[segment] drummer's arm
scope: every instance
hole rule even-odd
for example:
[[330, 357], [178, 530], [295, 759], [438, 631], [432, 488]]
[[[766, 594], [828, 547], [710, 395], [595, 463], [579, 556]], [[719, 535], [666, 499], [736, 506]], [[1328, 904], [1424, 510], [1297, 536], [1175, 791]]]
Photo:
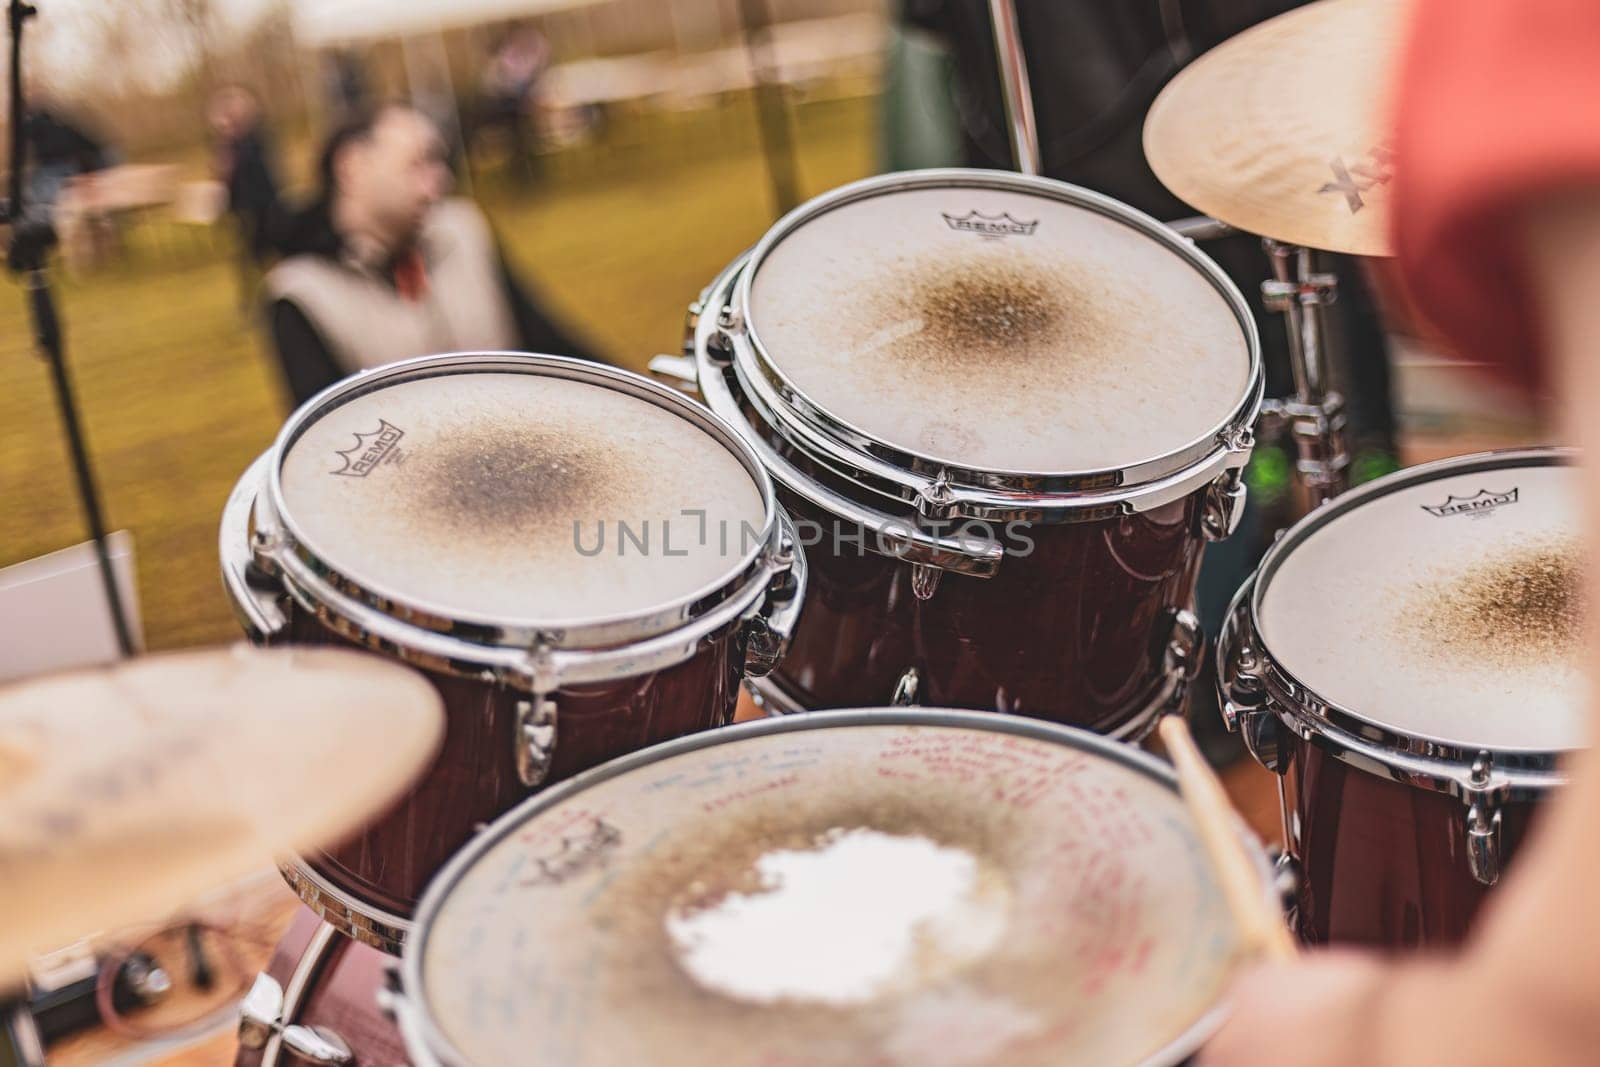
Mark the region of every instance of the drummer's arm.
[[[1591, 1056], [1600, 1039], [1600, 899], [1600, 751], [1591, 749], [1570, 761], [1570, 783], [1543, 815], [1544, 823], [1500, 893], [1493, 899], [1472, 953], [1486, 970], [1503, 972], [1506, 994], [1523, 1014], [1545, 1028], [1585, 1041]], [[1590, 564], [1586, 579], [1586, 603], [1600, 606], [1600, 538], [1600, 436], [1600, 200], [1600, 185], [1538, 198], [1524, 210], [1523, 245], [1529, 288], [1564, 441], [1583, 450], [1582, 518]], [[1591, 630], [1585, 665], [1591, 682], [1589, 739], [1600, 739], [1600, 644]]]

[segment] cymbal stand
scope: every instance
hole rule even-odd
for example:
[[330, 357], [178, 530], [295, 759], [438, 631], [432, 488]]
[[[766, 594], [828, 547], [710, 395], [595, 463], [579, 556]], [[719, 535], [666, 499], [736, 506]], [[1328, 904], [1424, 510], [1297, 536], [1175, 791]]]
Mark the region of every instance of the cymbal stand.
[[1014, 0], [989, 0], [989, 9], [1008, 130], [1016, 170], [1024, 175], [1037, 176], [1041, 173], [1039, 140], [1027, 67], [1019, 32]]
[[1275, 276], [1261, 284], [1265, 307], [1285, 315], [1291, 366], [1295, 382], [1295, 397], [1287, 400], [1268, 399], [1262, 406], [1261, 437], [1286, 424], [1297, 448], [1297, 476], [1313, 508], [1348, 488], [1350, 459], [1346, 444], [1344, 399], [1329, 387], [1325, 322], [1322, 309], [1335, 301], [1338, 281], [1333, 273], [1313, 271], [1311, 249], [1266, 239], [1262, 242]]

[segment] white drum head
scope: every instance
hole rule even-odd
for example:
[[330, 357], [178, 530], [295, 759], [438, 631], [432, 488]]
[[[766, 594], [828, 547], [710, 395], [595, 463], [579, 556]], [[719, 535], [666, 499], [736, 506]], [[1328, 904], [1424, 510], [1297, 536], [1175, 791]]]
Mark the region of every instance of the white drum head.
[[1149, 775], [1094, 751], [976, 726], [839, 722], [809, 728], [750, 733], [636, 767], [508, 824], [487, 847], [445, 875], [424, 907], [408, 964], [431, 1022], [468, 1063], [933, 1065], [1130, 1064], [1197, 1044], [1222, 996], [1238, 950], [1236, 932], [1178, 794]]
[[1330, 520], [1290, 547], [1260, 593], [1259, 623], [1263, 642], [1275, 661], [1324, 700], [1388, 729], [1468, 747], [1553, 752], [1583, 745], [1587, 707], [1581, 664], [1581, 545], [1575, 469], [1568, 466], [1511, 466], [1450, 475], [1381, 494]]
[[600, 385], [531, 373], [465, 371], [383, 385], [323, 414], [291, 445], [280, 470], [285, 507], [307, 546], [350, 579], [412, 607], [454, 619], [572, 624], [642, 612], [702, 593], [732, 575], [760, 545], [765, 512], [760, 485], [730, 449], [684, 417], [649, 401]]
[[881, 192], [831, 209], [784, 235], [755, 267], [750, 290], [750, 327], [772, 362], [812, 404], [867, 435], [909, 452], [972, 469], [1034, 473], [1119, 470], [1180, 451], [1214, 434], [1246, 398], [1251, 371], [1249, 342], [1228, 300], [1196, 266], [1132, 224], [1053, 198], [1007, 190], [954, 185]]

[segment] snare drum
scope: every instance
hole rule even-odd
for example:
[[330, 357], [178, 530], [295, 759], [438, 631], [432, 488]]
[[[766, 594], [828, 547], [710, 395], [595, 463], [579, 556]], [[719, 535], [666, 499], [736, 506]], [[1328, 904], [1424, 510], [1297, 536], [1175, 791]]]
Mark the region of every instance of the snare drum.
[[1580, 546], [1576, 475], [1565, 452], [1535, 450], [1468, 456], [1406, 469], [1346, 494], [1301, 520], [1275, 545], [1234, 601], [1216, 653], [1225, 715], [1260, 763], [1281, 775], [1285, 838], [1298, 875], [1297, 923], [1304, 940], [1403, 945], [1457, 942], [1522, 840], [1539, 802], [1562, 782], [1558, 760], [1583, 742], [1585, 691], [1580, 660]]
[[987, 713], [883, 709], [777, 717], [680, 740], [615, 761], [546, 793], [505, 816], [464, 850], [428, 889], [404, 952], [396, 1018], [415, 1064], [431, 1064], [919, 1064], [1179, 1063], [1220, 1023], [1222, 996], [1240, 955], [1240, 939], [1167, 766], [1139, 751], [1078, 730]]
[[785, 661], [760, 688], [778, 710], [888, 703], [960, 706], [1047, 718], [1119, 736], [1138, 735], [1181, 700], [1183, 683], [1198, 666], [1201, 637], [1190, 607], [1203, 543], [1229, 534], [1243, 509], [1241, 470], [1250, 452], [1263, 383], [1253, 320], [1237, 289], [1190, 242], [1119, 202], [1059, 182], [1004, 173], [950, 170], [891, 175], [846, 186], [798, 208], [723, 273], [691, 311], [691, 348], [699, 390], [761, 456], [809, 551], [811, 595]]
[[304, 901], [340, 930], [393, 952], [404, 935], [406, 919], [429, 877], [473, 832], [537, 788], [632, 750], [730, 721], [743, 676], [770, 670], [799, 608], [804, 561], [765, 472], [739, 437], [697, 404], [639, 376], [563, 357], [468, 353], [407, 361], [351, 378], [307, 402], [235, 489], [223, 519], [220, 548], [226, 585], [245, 627], [259, 640], [361, 645], [421, 667], [444, 696], [449, 721], [442, 752], [411, 795], [355, 839], [285, 870]]

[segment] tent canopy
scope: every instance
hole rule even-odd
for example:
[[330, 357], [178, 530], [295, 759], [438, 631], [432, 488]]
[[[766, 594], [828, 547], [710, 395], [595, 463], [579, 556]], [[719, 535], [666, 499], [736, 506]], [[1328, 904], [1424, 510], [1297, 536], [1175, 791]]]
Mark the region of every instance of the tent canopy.
[[295, 33], [301, 42], [312, 47], [438, 32], [447, 29], [596, 6], [611, 0], [405, 0], [293, 0], [292, 10]]

